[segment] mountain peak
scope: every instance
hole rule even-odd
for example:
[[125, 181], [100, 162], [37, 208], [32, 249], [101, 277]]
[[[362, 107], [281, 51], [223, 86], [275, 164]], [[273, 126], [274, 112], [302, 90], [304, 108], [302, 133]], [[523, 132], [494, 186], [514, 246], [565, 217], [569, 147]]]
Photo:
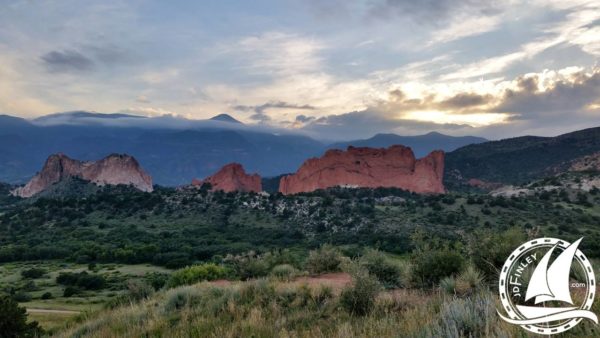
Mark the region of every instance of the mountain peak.
[[223, 113], [210, 118], [210, 120], [217, 121], [225, 122], [236, 123], [242, 124], [243, 123], [239, 121], [230, 115], [228, 114]]

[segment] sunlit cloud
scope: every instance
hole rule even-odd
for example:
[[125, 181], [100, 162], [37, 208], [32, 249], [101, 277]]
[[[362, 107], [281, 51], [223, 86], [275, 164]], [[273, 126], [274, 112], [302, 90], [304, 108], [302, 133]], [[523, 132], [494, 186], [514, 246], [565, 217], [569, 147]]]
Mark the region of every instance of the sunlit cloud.
[[456, 114], [451, 112], [439, 111], [413, 111], [402, 114], [401, 119], [405, 119], [410, 120], [426, 122], [433, 122], [441, 124], [465, 124], [474, 127], [488, 126], [494, 124], [505, 123], [510, 118], [511, 114], [501, 113], [478, 113]]

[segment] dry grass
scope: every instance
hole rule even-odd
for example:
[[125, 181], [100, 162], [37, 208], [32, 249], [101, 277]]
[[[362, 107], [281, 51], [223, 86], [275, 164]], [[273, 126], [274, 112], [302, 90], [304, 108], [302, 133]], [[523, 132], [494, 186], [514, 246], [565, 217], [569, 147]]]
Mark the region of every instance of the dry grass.
[[[366, 337], [440, 337], [452, 332], [461, 332], [466, 336], [512, 336], [517, 333], [517, 328], [499, 322], [495, 315], [496, 297], [487, 291], [464, 298], [453, 298], [440, 293], [401, 289], [380, 293], [375, 302], [374, 310], [368, 316], [352, 316], [342, 309], [338, 301], [338, 294], [331, 285], [324, 285], [313, 280], [309, 283], [259, 280], [249, 282], [217, 283], [204, 283], [174, 289], [158, 294], [150, 300], [95, 314], [58, 333], [57, 337], [246, 337]], [[336, 278], [325, 278], [326, 281], [339, 280], [346, 282], [346, 278], [336, 274]]]

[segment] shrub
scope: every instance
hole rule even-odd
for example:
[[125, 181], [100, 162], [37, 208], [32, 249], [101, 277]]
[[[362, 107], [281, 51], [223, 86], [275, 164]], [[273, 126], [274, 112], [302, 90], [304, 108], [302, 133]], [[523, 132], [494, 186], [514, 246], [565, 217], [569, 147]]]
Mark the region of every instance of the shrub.
[[69, 286], [65, 288], [63, 292], [63, 297], [67, 297], [67, 298], [77, 294], [79, 292], [75, 287]]
[[85, 271], [80, 273], [75, 273], [65, 272], [61, 273], [57, 276], [56, 281], [59, 284], [70, 286], [74, 286], [89, 290], [98, 290], [104, 287], [106, 282], [104, 278], [100, 275], [95, 275], [89, 274]]
[[105, 307], [110, 309], [127, 304], [136, 303], [149, 298], [155, 293], [153, 287], [144, 281], [136, 280], [129, 280], [126, 282], [127, 292], [128, 293], [122, 294], [112, 299], [104, 305]]
[[155, 291], [157, 291], [166, 285], [167, 282], [171, 275], [167, 274], [155, 272], [151, 273], [150, 273], [145, 276], [146, 281], [153, 287]]
[[41, 299], [45, 300], [50, 299], [54, 298], [53, 297], [52, 293], [48, 292], [45, 292], [45, 293], [41, 295]]
[[483, 275], [474, 267], [469, 265], [456, 279], [456, 292], [460, 295], [464, 295], [469, 294], [481, 287], [483, 280]]
[[232, 266], [234, 270], [236, 275], [243, 280], [260, 277], [266, 276], [269, 272], [270, 268], [269, 264], [266, 259], [252, 251], [236, 256], [231, 255], [227, 255], [223, 261]]
[[18, 291], [20, 292], [16, 292], [12, 297], [16, 302], [27, 302], [31, 300], [32, 299], [31, 295], [25, 292], [24, 292]]
[[478, 231], [473, 234], [469, 241], [469, 254], [473, 263], [477, 269], [483, 272], [484, 277], [495, 280], [498, 274], [498, 268], [502, 267], [506, 259], [514, 249], [521, 245], [526, 239], [526, 234], [522, 229], [516, 228], [512, 228], [503, 232], [495, 233], [487, 231]]
[[449, 294], [454, 295], [456, 292], [456, 284], [457, 286], [456, 279], [453, 277], [449, 276], [444, 278], [440, 281], [440, 289], [446, 293]]
[[7, 296], [0, 296], [0, 337], [36, 337], [41, 336], [43, 332], [36, 321], [27, 324], [27, 316], [26, 309], [18, 306], [18, 303], [14, 300]]
[[319, 249], [310, 251], [309, 256], [306, 262], [306, 267], [311, 274], [318, 274], [328, 272], [335, 272], [340, 271], [342, 260], [342, 256], [338, 249], [330, 245], [322, 245]]
[[154, 288], [146, 282], [137, 280], [128, 280], [126, 284], [128, 292], [127, 296], [130, 300], [135, 301], [143, 300], [148, 298], [154, 294]]
[[188, 285], [203, 281], [209, 281], [223, 278], [227, 276], [227, 271], [224, 267], [211, 263], [191, 266], [175, 271], [171, 276], [166, 285], [171, 288], [183, 285]]
[[39, 268], [33, 268], [29, 269], [21, 271], [21, 276], [24, 278], [34, 279], [42, 277], [46, 272], [46, 270]]
[[430, 337], [498, 337], [496, 336], [506, 337], [510, 336], [507, 332], [500, 332], [501, 328], [496, 324], [497, 320], [495, 299], [490, 293], [485, 294], [480, 294], [464, 299], [457, 299], [443, 303], [438, 316], [435, 317], [438, 319], [425, 327], [426, 334], [423, 336]]
[[439, 283], [440, 280], [445, 277], [451, 276], [462, 270], [465, 261], [463, 257], [458, 251], [447, 248], [445, 249], [438, 249], [422, 251], [414, 254], [413, 261], [413, 276], [416, 283], [422, 286], [431, 286]]
[[165, 311], [171, 311], [178, 310], [191, 303], [196, 299], [201, 298], [201, 290], [196, 289], [192, 287], [186, 287], [184, 288], [180, 288], [172, 291], [167, 294], [167, 299], [164, 306]]
[[374, 308], [375, 300], [380, 290], [381, 286], [377, 279], [371, 276], [365, 269], [358, 267], [353, 267], [353, 271], [351, 272], [353, 280], [351, 285], [343, 289], [340, 298], [340, 303], [346, 311], [353, 315], [363, 316], [369, 314], [372, 310]]
[[359, 262], [370, 274], [377, 278], [382, 285], [387, 288], [397, 288], [395, 287], [407, 286], [403, 279], [404, 272], [401, 266], [392, 261], [381, 252], [380, 251], [370, 249], [361, 258]]
[[292, 266], [288, 264], [282, 264], [275, 266], [271, 271], [271, 275], [281, 280], [285, 280], [288, 281], [295, 277], [297, 273], [297, 270]]

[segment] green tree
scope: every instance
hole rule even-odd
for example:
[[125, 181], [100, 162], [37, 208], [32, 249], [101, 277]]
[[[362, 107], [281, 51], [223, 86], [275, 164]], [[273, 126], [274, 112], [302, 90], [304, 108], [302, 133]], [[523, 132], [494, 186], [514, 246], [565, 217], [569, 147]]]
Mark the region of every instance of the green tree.
[[36, 322], [27, 323], [27, 316], [26, 309], [18, 306], [17, 302], [6, 296], [0, 296], [0, 338], [10, 338], [33, 337], [39, 337], [43, 332]]

